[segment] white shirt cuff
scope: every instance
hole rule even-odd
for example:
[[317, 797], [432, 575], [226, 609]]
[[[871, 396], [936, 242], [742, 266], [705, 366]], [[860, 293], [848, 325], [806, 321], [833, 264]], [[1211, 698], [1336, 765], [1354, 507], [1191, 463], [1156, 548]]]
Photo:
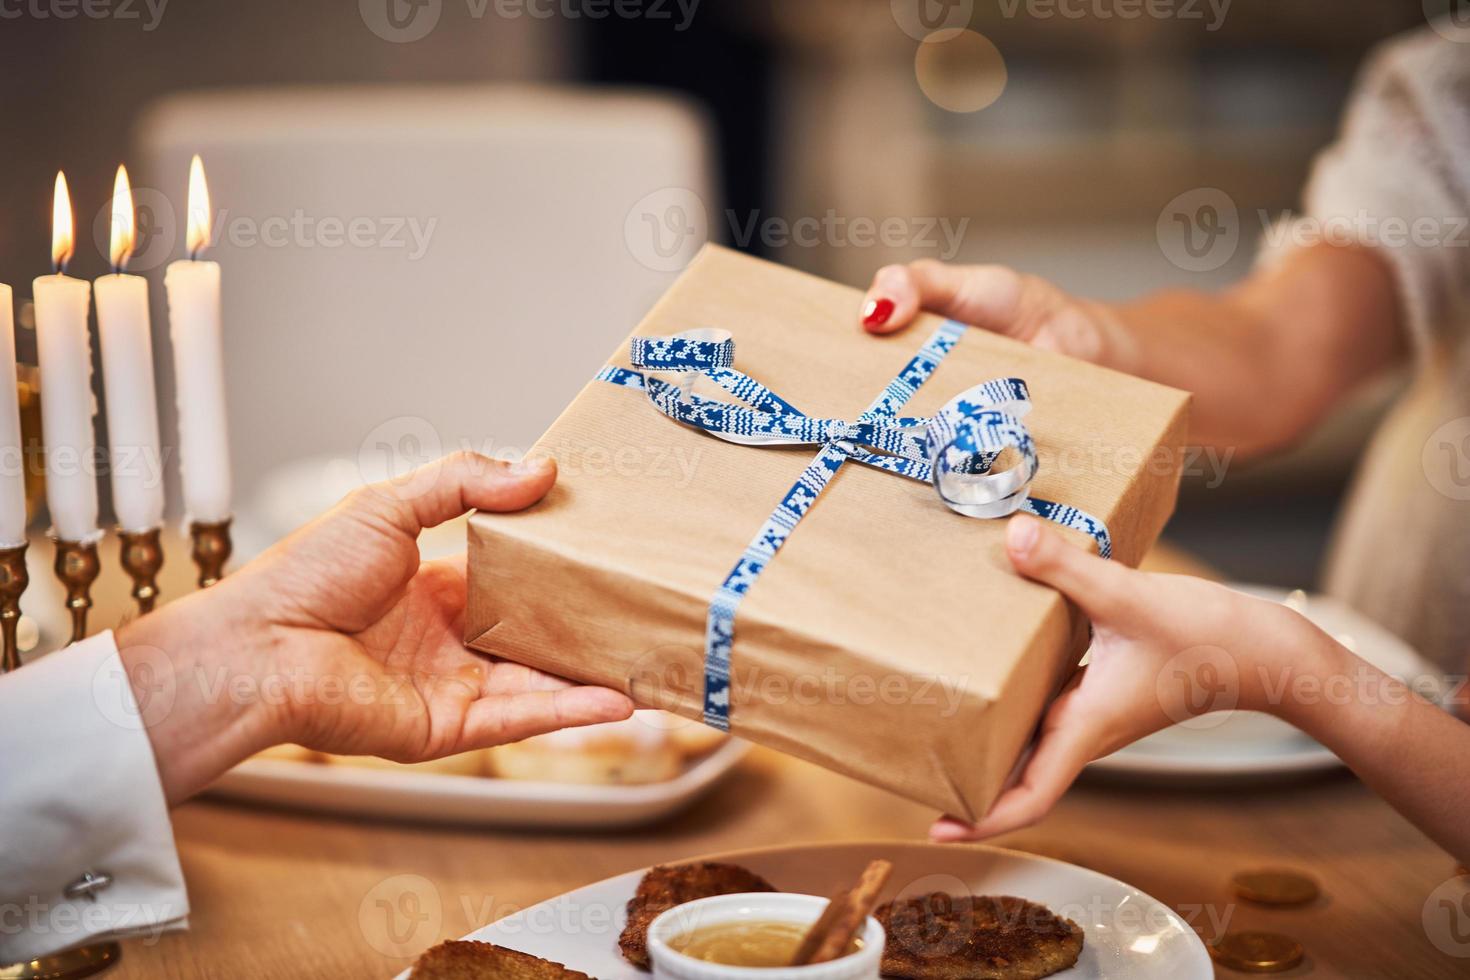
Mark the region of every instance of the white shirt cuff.
[[110, 631], [52, 653], [0, 679], [0, 896], [0, 965], [21, 962], [88, 942], [133, 935], [150, 935], [187, 926], [188, 900], [152, 746]]

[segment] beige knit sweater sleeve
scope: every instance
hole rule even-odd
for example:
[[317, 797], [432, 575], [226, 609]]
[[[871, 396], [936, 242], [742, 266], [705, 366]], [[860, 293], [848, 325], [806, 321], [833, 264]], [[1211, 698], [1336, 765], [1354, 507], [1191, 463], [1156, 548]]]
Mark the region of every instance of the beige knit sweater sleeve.
[[1470, 131], [1470, 26], [1443, 20], [1430, 27], [1387, 43], [1369, 59], [1350, 103], [1339, 140], [1319, 157], [1305, 196], [1305, 210], [1293, 239], [1304, 229], [1378, 248], [1395, 265], [1404, 311], [1417, 345], [1423, 350], [1470, 322]]

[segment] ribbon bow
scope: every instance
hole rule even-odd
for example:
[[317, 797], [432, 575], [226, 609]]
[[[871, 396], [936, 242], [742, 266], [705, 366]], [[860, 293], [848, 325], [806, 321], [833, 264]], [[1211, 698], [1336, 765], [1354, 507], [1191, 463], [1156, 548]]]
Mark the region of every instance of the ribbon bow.
[[[909, 418], [896, 415], [960, 339], [965, 327], [946, 321], [857, 421], [808, 416], [754, 379], [734, 369], [735, 345], [729, 332], [704, 328], [669, 337], [634, 337], [629, 355], [636, 371], [607, 366], [597, 379], [641, 391], [666, 416], [732, 443], [753, 446], [818, 445], [822, 449], [779, 504], [712, 599], [706, 632], [705, 723], [726, 731], [729, 727], [729, 669], [735, 613], [742, 598], [844, 462], [849, 460], [932, 484], [946, 506], [965, 517], [995, 519], [1023, 511], [1087, 533], [1097, 541], [1102, 557], [1111, 556], [1110, 537], [1102, 521], [1075, 508], [1028, 496], [1038, 467], [1036, 448], [1022, 420], [1032, 407], [1027, 386], [1020, 378], [1001, 378], [980, 384], [953, 398], [932, 418]], [[707, 397], [696, 390], [702, 381], [712, 384], [735, 398], [735, 402]], [[1015, 464], [996, 473], [992, 469], [1007, 449], [1015, 453]]]

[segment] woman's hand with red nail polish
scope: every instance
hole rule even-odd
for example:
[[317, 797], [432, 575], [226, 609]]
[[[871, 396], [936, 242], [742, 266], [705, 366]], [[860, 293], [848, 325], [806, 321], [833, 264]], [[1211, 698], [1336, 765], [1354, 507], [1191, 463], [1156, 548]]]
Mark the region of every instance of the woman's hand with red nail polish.
[[923, 310], [1041, 347], [1099, 363], [1108, 363], [1107, 335], [1113, 328], [1109, 311], [1101, 304], [1075, 299], [1047, 281], [999, 265], [957, 266], [930, 260], [920, 260], [909, 264], [884, 267], [876, 274], [863, 307], [863, 327], [872, 333], [891, 333], [907, 327]]
[[865, 304], [863, 312], [863, 326], [868, 330], [874, 332], [882, 332], [882, 328], [888, 323], [895, 309], [893, 301], [884, 297], [869, 298]]

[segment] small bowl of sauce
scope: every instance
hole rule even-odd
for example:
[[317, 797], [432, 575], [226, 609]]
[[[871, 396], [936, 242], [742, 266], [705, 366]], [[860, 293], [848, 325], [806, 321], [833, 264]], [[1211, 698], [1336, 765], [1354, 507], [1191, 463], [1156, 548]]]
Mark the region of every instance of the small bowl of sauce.
[[790, 965], [805, 935], [824, 910], [828, 899], [816, 896], [775, 893], [752, 893], [712, 897], [688, 903], [664, 912], [649, 925], [648, 943], [656, 980], [876, 980], [884, 944], [883, 929], [871, 916], [846, 955], [830, 962], [798, 967]]

